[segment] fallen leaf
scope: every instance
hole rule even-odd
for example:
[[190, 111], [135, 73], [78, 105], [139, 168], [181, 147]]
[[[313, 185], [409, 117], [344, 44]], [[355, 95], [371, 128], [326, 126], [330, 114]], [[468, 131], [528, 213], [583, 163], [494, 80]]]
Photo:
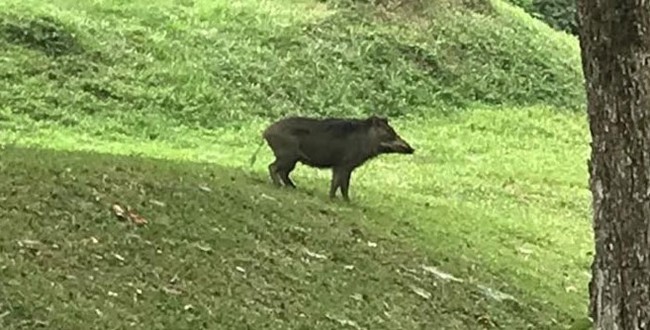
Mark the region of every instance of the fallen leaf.
[[41, 242], [36, 240], [25, 239], [21, 241], [19, 241], [19, 245], [28, 245], [30, 246], [39, 245], [43, 244]]
[[416, 294], [425, 299], [430, 299], [432, 295], [428, 292], [423, 289], [420, 288], [415, 286], [411, 286], [412, 291]]
[[265, 199], [273, 201], [277, 201], [277, 199], [271, 196], [267, 195], [263, 193], [259, 196]]
[[305, 248], [303, 250], [308, 256], [319, 259], [326, 259], [328, 258], [324, 255], [312, 252]]
[[567, 286], [565, 289], [565, 290], [567, 293], [572, 292], [576, 292], [578, 291], [576, 287], [574, 286]]
[[131, 210], [129, 210], [128, 213], [129, 219], [134, 223], [137, 225], [143, 225], [148, 223], [148, 221], [143, 217], [136, 213]]
[[493, 326], [494, 324], [489, 315], [482, 315], [477, 318], [477, 321], [485, 326]]
[[477, 285], [478, 288], [488, 297], [498, 301], [509, 300], [513, 301], [517, 301], [514, 297], [510, 295], [491, 288], [487, 287], [483, 285]]
[[163, 207], [165, 206], [165, 203], [162, 202], [157, 200], [152, 199], [148, 201], [153, 204], [158, 206]]
[[175, 295], [180, 295], [182, 292], [178, 290], [172, 288], [162, 287], [162, 289], [165, 293]]
[[38, 320], [34, 320], [33, 323], [34, 326], [37, 327], [46, 327], [50, 324], [46, 321]]
[[112, 205], [112, 210], [115, 216], [120, 220], [127, 220], [126, 211], [118, 204], [116, 203]]
[[351, 298], [358, 301], [362, 301], [364, 300], [362, 295], [358, 293], [357, 293], [350, 295]]
[[357, 323], [351, 320], [345, 319], [335, 318], [328, 314], [326, 314], [325, 317], [332, 321], [334, 321], [338, 323], [342, 326], [348, 326], [352, 327], [356, 329], [360, 329], [360, 328]]
[[208, 246], [201, 246], [200, 244], [196, 244], [196, 247], [200, 250], [204, 252], [208, 252], [212, 251], [212, 248]]
[[455, 277], [452, 275], [439, 270], [437, 268], [430, 266], [422, 265], [421, 268], [427, 272], [432, 274], [437, 277], [443, 280], [450, 280], [461, 283], [464, 280]]
[[518, 247], [516, 248], [517, 252], [518, 252], [524, 255], [529, 255], [533, 253], [534, 252], [530, 249], [529, 249], [522, 247]]

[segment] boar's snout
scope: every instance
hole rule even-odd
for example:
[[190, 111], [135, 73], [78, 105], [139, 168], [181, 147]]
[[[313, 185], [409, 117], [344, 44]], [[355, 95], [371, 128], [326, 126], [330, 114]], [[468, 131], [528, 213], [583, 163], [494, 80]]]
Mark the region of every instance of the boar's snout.
[[415, 150], [404, 140], [400, 137], [395, 138], [397, 139], [387, 142], [382, 143], [382, 146], [393, 152], [398, 153], [409, 154], [413, 154]]

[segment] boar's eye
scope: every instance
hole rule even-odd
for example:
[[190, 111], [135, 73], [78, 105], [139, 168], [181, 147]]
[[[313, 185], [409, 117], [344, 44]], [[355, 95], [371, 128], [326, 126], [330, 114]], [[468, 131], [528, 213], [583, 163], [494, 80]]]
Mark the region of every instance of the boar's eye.
[[390, 140], [394, 140], [397, 135], [395, 131], [389, 126], [386, 126], [381, 128], [381, 134], [385, 139]]

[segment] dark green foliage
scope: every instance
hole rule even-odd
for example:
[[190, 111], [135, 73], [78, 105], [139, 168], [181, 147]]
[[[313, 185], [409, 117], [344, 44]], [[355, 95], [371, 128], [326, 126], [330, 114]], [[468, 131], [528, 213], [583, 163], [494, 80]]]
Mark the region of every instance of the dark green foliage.
[[578, 30], [576, 18], [576, 5], [574, 0], [533, 0], [532, 3], [531, 9], [535, 16], [539, 18], [556, 29], [568, 32], [577, 36]]
[[22, 45], [29, 48], [41, 51], [48, 56], [56, 57], [71, 54], [75, 54], [84, 51], [77, 41], [73, 33], [63, 24], [55, 18], [47, 16], [43, 16], [30, 18], [26, 17], [0, 16], [0, 38], [10, 44]]
[[574, 0], [507, 0], [508, 2], [520, 7], [533, 16], [546, 23], [557, 30], [566, 32], [574, 35], [578, 34], [576, 16], [576, 5]]
[[507, 2], [522, 8], [526, 10], [527, 12], [530, 9], [534, 0], [507, 0]]
[[371, 11], [377, 8], [385, 11], [394, 12], [406, 12], [416, 15], [434, 8], [452, 7], [457, 9], [468, 10], [484, 14], [490, 13], [492, 8], [489, 0], [446, 0], [431, 2], [424, 0], [319, 0], [336, 8], [351, 8], [360, 9], [364, 11]]

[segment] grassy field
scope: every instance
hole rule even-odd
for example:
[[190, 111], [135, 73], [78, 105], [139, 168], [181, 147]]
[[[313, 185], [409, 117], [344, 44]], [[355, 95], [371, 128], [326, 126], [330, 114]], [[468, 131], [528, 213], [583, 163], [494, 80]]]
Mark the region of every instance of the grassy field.
[[[312, 2], [308, 1], [156, 1], [156, 6], [120, 1], [9, 1], [0, 11], [0, 153], [0, 323], [3, 329], [171, 328], [232, 329], [564, 329], [584, 319], [592, 247], [586, 165], [589, 138], [584, 114], [578, 113], [584, 101], [576, 40], [541, 24], [514, 7], [498, 1], [441, 2], [426, 8], [404, 6], [397, 10], [357, 8], [349, 1]], [[271, 120], [289, 113], [358, 116], [373, 113], [390, 114], [393, 127], [418, 150], [413, 156], [384, 156], [355, 171], [351, 182], [351, 205], [327, 200], [329, 172], [299, 166], [293, 176], [299, 190], [273, 189], [265, 169], [272, 155], [265, 147], [252, 167], [247, 162], [259, 144], [261, 129]], [[118, 220], [111, 208], [114, 203], [129, 205], [149, 222], [141, 227]]]

